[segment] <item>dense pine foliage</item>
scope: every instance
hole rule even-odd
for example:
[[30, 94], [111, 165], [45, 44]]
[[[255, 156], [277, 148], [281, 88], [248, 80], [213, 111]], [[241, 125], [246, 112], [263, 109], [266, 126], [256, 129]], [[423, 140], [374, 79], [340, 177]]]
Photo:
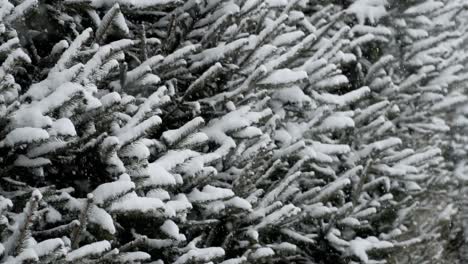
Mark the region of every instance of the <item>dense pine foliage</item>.
[[0, 0], [0, 263], [216, 263], [467, 263], [468, 259], [468, 163], [468, 96], [468, 4], [463, 0], [355, 0], [351, 1], [293, 0]]

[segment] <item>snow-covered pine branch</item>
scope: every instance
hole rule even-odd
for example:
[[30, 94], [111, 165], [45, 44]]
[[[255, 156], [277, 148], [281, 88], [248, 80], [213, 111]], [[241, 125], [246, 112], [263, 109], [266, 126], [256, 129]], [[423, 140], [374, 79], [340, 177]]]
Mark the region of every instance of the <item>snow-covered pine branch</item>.
[[[450, 231], [450, 223], [466, 221], [465, 217], [455, 218], [464, 173], [466, 110], [467, 55], [465, 49], [468, 16], [462, 0], [420, 1], [386, 1], [362, 0], [325, 6], [311, 1], [206, 0], [98, 1], [0, 1], [0, 218], [2, 262], [21, 263], [293, 263], [301, 261], [323, 263], [400, 263], [455, 259], [449, 243], [462, 225]], [[433, 237], [445, 242], [432, 243]]]

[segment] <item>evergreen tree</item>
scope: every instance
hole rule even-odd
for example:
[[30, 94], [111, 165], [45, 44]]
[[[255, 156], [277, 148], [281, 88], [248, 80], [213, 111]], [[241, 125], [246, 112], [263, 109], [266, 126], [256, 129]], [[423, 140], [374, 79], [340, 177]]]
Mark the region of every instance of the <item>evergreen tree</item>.
[[14, 1], [0, 0], [0, 163], [1, 261], [7, 263], [426, 263], [463, 262], [463, 232], [467, 233], [463, 191], [466, 152], [464, 132], [467, 99], [463, 84], [466, 79], [466, 4], [461, 0], [423, 1], [357, 0], [349, 3], [328, 1], [196, 0], [107, 1], [99, 0], [36, 0]]

